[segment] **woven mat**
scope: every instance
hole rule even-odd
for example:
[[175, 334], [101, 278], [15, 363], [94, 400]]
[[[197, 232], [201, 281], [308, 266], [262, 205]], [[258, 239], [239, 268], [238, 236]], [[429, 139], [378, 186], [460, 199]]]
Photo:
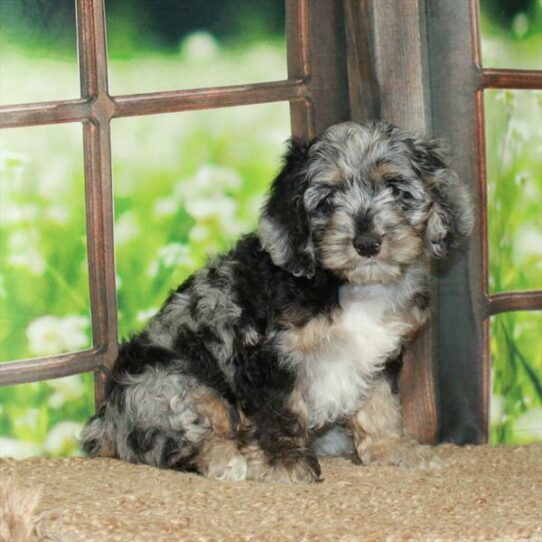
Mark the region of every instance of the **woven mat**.
[[4, 494], [4, 504], [18, 491], [28, 490], [34, 495], [41, 487], [41, 498], [34, 512], [40, 520], [41, 539], [35, 532], [32, 540], [101, 541], [300, 541], [393, 541], [412, 540], [435, 541], [492, 540], [501, 541], [542, 540], [542, 448], [541, 444], [523, 447], [440, 447], [444, 467], [428, 470], [357, 466], [344, 459], [323, 459], [322, 464], [325, 481], [318, 484], [293, 486], [268, 483], [218, 482], [193, 475], [129, 464], [112, 459], [58, 459], [34, 458], [21, 461], [0, 459], [0, 478], [4, 487], [14, 483], [17, 489]]

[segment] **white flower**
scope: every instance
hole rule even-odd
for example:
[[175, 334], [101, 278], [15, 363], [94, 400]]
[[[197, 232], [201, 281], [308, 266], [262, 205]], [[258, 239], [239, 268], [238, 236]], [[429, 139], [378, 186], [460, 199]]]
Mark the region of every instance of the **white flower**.
[[223, 192], [225, 190], [234, 191], [240, 188], [242, 182], [241, 178], [237, 172], [231, 168], [209, 164], [205, 164], [199, 169], [194, 177], [178, 182], [176, 189], [176, 195], [185, 199], [200, 198]]
[[42, 451], [40, 446], [35, 443], [18, 440], [5, 437], [0, 437], [0, 456], [5, 457], [9, 457], [17, 459], [22, 459], [28, 457], [39, 455]]
[[85, 316], [76, 315], [73, 315], [62, 318], [60, 322], [63, 335], [63, 344], [66, 351], [77, 351], [80, 349], [89, 347], [89, 339], [87, 334], [87, 330], [89, 327], [89, 318]]
[[175, 214], [179, 207], [179, 202], [174, 198], [160, 198], [155, 202], [154, 209], [154, 215], [158, 218], [168, 217]]
[[9, 239], [9, 250], [8, 263], [16, 267], [22, 267], [26, 268], [35, 274], [40, 275], [45, 271], [47, 265], [45, 260], [38, 250], [39, 242], [39, 232], [35, 229], [17, 231], [13, 232]]
[[231, 198], [221, 193], [217, 193], [209, 197], [198, 199], [192, 199], [186, 202], [186, 212], [196, 220], [200, 221], [212, 219], [218, 219], [221, 223], [233, 221], [237, 208], [236, 202]]
[[53, 202], [58, 201], [58, 196], [64, 192], [69, 188], [72, 181], [71, 168], [71, 161], [62, 155], [56, 158], [52, 156], [48, 157], [47, 168], [42, 168], [40, 176], [36, 185], [37, 193], [44, 199]]
[[[505, 90], [498, 92], [496, 96], [496, 100], [504, 105], [508, 108], [513, 109], [516, 105], [516, 93], [512, 90]], [[490, 49], [488, 46], [488, 50]]]
[[27, 162], [27, 158], [23, 155], [19, 153], [4, 150], [0, 150], [0, 173], [3, 173], [9, 170], [16, 169], [24, 166]]
[[27, 428], [31, 430], [35, 430], [37, 428], [39, 419], [39, 410], [35, 408], [30, 408], [25, 411], [25, 414], [18, 416], [15, 421], [15, 426], [20, 429], [21, 428]]
[[512, 30], [516, 37], [521, 39], [526, 35], [529, 30], [530, 22], [528, 17], [525, 13], [521, 12], [514, 17], [512, 24]]
[[63, 224], [67, 223], [70, 218], [70, 214], [67, 208], [60, 205], [51, 205], [46, 208], [45, 212], [45, 216], [50, 220], [58, 224]]
[[53, 408], [60, 408], [68, 401], [79, 399], [84, 393], [84, 385], [80, 375], [73, 375], [71, 376], [48, 381], [48, 385], [55, 391], [50, 396], [48, 400], [48, 405]]
[[195, 263], [192, 257], [189, 246], [178, 243], [171, 243], [159, 249], [158, 257], [152, 261], [147, 271], [147, 276], [152, 278], [156, 276], [161, 266], [168, 268], [172, 268], [179, 265], [182, 265], [186, 267], [194, 267]]
[[138, 237], [140, 232], [140, 227], [135, 213], [130, 211], [123, 214], [115, 224], [115, 241], [116, 245], [122, 245]]
[[519, 437], [523, 439], [542, 440], [542, 407], [537, 407], [528, 410], [520, 416], [519, 416], [514, 425], [513, 430], [517, 435]]
[[57, 354], [65, 352], [74, 352], [84, 348], [88, 347], [89, 343], [87, 332], [89, 325], [89, 321], [88, 317], [76, 315], [69, 316], [62, 318], [50, 315], [37, 318], [31, 322], [27, 328], [26, 333], [30, 351], [37, 356]]
[[151, 308], [146, 310], [138, 311], [136, 317], [139, 322], [144, 323], [148, 321], [151, 318], [157, 313], [159, 309], [155, 308]]
[[198, 221], [217, 219], [220, 223], [231, 222], [234, 218], [237, 208], [236, 202], [224, 192], [237, 190], [241, 185], [241, 178], [233, 169], [212, 165], [205, 165], [199, 169], [194, 178], [178, 183], [176, 191], [179, 197], [185, 200], [185, 207], [188, 214]]
[[528, 123], [518, 119], [512, 118], [509, 123], [509, 128], [512, 139], [518, 142], [524, 142], [529, 140], [531, 135], [530, 128]]
[[152, 260], [148, 268], [146, 275], [150, 278], [154, 278], [157, 276], [159, 269], [159, 262], [156, 260]]
[[187, 245], [183, 245], [179, 243], [171, 243], [159, 249], [159, 261], [166, 267], [173, 267], [179, 264], [189, 266], [195, 265], [191, 256], [190, 249]]
[[7, 199], [12, 194], [26, 194], [32, 189], [23, 181], [23, 172], [27, 162], [27, 158], [20, 154], [2, 150], [0, 152], [0, 177], [2, 181], [0, 185], [2, 200], [8, 208], [9, 206]]
[[210, 234], [209, 230], [205, 226], [200, 224], [197, 224], [191, 228], [189, 232], [189, 239], [193, 242], [199, 243], [208, 239]]
[[515, 175], [514, 179], [515, 183], [519, 186], [522, 191], [524, 201], [533, 200], [538, 201], [540, 197], [540, 192], [537, 180], [534, 177], [530, 171], [521, 171]]
[[219, 51], [219, 47], [217, 42], [213, 36], [207, 32], [200, 31], [191, 34], [185, 38], [181, 45], [182, 54], [188, 59], [192, 61], [204, 61], [211, 60], [216, 57]]
[[3, 225], [14, 225], [23, 222], [31, 222], [36, 219], [38, 211], [37, 205], [33, 204], [20, 204], [13, 202], [3, 207], [0, 220]]
[[490, 404], [490, 420], [492, 425], [502, 423], [502, 419], [504, 407], [504, 398], [500, 395], [492, 394]]
[[525, 227], [519, 231], [515, 237], [515, 241], [513, 245], [514, 255], [514, 261], [521, 262], [528, 258], [533, 258], [542, 259], [542, 232], [538, 229], [534, 227]]
[[23, 252], [15, 254], [10, 254], [8, 258], [8, 263], [15, 267], [24, 267], [31, 271], [37, 275], [41, 275], [44, 271], [46, 267], [46, 263], [40, 253], [34, 248], [30, 247]]
[[47, 453], [55, 455], [64, 455], [78, 449], [78, 438], [82, 429], [83, 424], [72, 421], [64, 421], [58, 423], [52, 428], [47, 437], [44, 448]]

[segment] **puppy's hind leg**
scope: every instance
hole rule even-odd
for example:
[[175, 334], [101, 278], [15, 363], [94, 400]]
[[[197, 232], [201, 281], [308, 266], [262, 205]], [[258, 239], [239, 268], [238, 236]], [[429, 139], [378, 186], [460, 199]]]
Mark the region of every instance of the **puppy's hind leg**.
[[386, 378], [382, 377], [376, 381], [364, 405], [351, 419], [351, 427], [355, 448], [358, 456], [363, 464], [390, 465], [406, 467], [422, 467], [437, 466], [439, 462], [432, 447], [419, 444], [416, 439], [405, 431], [403, 424], [398, 396], [392, 392], [391, 387]]
[[198, 413], [208, 419], [211, 425], [211, 430], [206, 436], [200, 446], [194, 462], [198, 472], [205, 476], [221, 480], [245, 480], [247, 476], [247, 463], [245, 458], [238, 449], [239, 445], [236, 439], [239, 429], [239, 417], [234, 407], [210, 391], [204, 391], [195, 395], [195, 408]]

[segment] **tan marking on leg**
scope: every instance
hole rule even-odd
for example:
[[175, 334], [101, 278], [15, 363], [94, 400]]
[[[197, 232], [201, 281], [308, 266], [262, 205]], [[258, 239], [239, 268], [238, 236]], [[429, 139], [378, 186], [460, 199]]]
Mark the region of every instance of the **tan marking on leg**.
[[301, 390], [296, 388], [291, 394], [287, 403], [287, 407], [290, 411], [297, 419], [300, 424], [304, 429], [305, 433], [309, 432], [308, 431], [308, 409], [303, 397]]
[[219, 397], [211, 391], [206, 390], [198, 391], [194, 394], [194, 407], [197, 413], [207, 418], [210, 422], [214, 432], [218, 435], [224, 437], [232, 437], [237, 431], [239, 427], [233, 427], [231, 422], [230, 407], [225, 400]]
[[109, 438], [104, 437], [100, 443], [100, 447], [98, 451], [95, 455], [95, 457], [114, 458], [118, 457], [116, 448]]
[[398, 397], [392, 393], [389, 383], [383, 378], [376, 382], [372, 391], [362, 409], [352, 417], [351, 424], [355, 448], [359, 457], [363, 464], [391, 465], [410, 467], [419, 467], [436, 466], [439, 461], [435, 457], [433, 448], [421, 445], [411, 436], [406, 434], [403, 425]]
[[302, 325], [294, 325], [290, 322], [285, 322], [288, 328], [282, 335], [282, 342], [286, 352], [294, 352], [309, 355], [316, 352], [328, 343], [338, 341], [342, 338], [346, 339], [345, 330], [334, 322], [333, 317], [325, 316], [319, 316], [314, 318]]
[[383, 378], [376, 381], [363, 407], [352, 419], [355, 439], [362, 439], [369, 435], [374, 438], [395, 436], [400, 437], [403, 433], [403, 426], [401, 417], [400, 406], [397, 396], [393, 394], [387, 381]]
[[245, 480], [247, 477], [247, 462], [238, 449], [237, 443], [234, 440], [223, 438], [212, 432], [204, 441], [195, 462], [198, 471], [205, 476], [212, 478], [223, 480]]
[[312, 465], [308, 458], [304, 456], [304, 448], [300, 447], [299, 454], [291, 457], [285, 457], [271, 465], [267, 455], [260, 447], [257, 443], [253, 442], [240, 449], [247, 462], [247, 479], [257, 481], [266, 481], [282, 483], [307, 483], [321, 480], [314, 467], [318, 465], [315, 457], [316, 465]]
[[291, 326], [284, 334], [285, 341], [286, 350], [305, 354], [309, 354], [320, 348], [323, 343], [329, 339], [331, 329], [330, 320], [326, 317], [320, 316], [313, 319], [301, 326]]

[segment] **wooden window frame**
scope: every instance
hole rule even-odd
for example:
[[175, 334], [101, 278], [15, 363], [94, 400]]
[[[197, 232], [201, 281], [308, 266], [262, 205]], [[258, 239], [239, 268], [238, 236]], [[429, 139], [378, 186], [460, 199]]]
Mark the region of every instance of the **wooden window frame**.
[[76, 0], [81, 99], [0, 107], [0, 129], [81, 121], [83, 128], [88, 259], [93, 338], [93, 347], [86, 351], [0, 364], [0, 386], [23, 383], [94, 371], [96, 405], [104, 402], [104, 384], [118, 351], [116, 286], [115, 287], [110, 123], [116, 118], [285, 101], [290, 103], [292, 134], [310, 138], [335, 121], [381, 118], [409, 129], [446, 137], [454, 151], [454, 168], [467, 179], [478, 203], [478, 226], [464, 254], [440, 272], [434, 282], [435, 313], [432, 323], [408, 350], [401, 378], [402, 404], [407, 427], [423, 441], [487, 442], [489, 397], [489, 316], [507, 311], [542, 309], [542, 291], [490, 294], [488, 288], [488, 247], [483, 92], [489, 88], [542, 89], [542, 71], [482, 69], [479, 40], [478, 0], [378, 0], [286, 0], [287, 81], [115, 96], [109, 95], [104, 0]]
[[111, 147], [110, 124], [115, 118], [288, 101], [290, 101], [292, 133], [301, 137], [311, 137], [328, 124], [348, 117], [347, 94], [340, 89], [346, 89], [346, 74], [327, 65], [325, 57], [311, 54], [311, 36], [317, 35], [324, 52], [340, 51], [342, 44], [334, 31], [340, 24], [340, 4], [333, 2], [314, 2], [310, 0], [286, 0], [286, 19], [288, 80], [153, 93], [113, 96], [109, 94], [104, 0], [76, 0], [76, 6], [81, 99], [4, 106], [0, 107], [0, 129], [77, 122], [83, 123], [83, 143], [85, 178], [86, 228], [93, 344], [90, 350], [46, 357], [0, 363], [0, 386], [55, 378], [91, 371], [95, 371], [95, 399], [97, 407], [103, 402], [105, 381], [118, 352], [117, 309], [114, 257], [114, 219], [111, 165]]

